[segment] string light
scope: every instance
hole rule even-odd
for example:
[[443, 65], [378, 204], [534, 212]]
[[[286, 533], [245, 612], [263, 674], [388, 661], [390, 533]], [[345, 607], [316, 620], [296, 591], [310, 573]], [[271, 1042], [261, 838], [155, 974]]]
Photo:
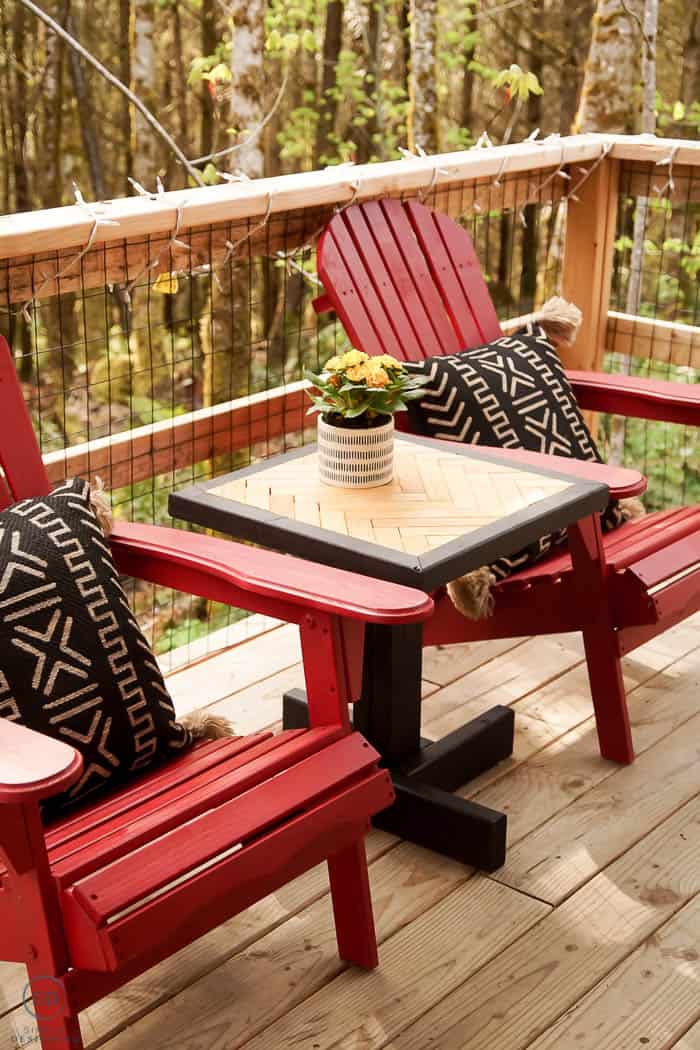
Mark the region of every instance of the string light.
[[20, 309], [20, 313], [28, 324], [32, 323], [31, 309], [35, 301], [49, 282], [58, 283], [74, 266], [78, 265], [84, 256], [89, 252], [92, 247], [99, 229], [105, 226], [119, 226], [118, 221], [105, 216], [97, 210], [100, 205], [91, 205], [86, 202], [77, 184], [73, 182], [73, 188], [76, 205], [92, 220], [92, 227], [85, 246], [61, 268], [55, 274], [49, 275], [41, 274], [42, 280], [38, 287]]

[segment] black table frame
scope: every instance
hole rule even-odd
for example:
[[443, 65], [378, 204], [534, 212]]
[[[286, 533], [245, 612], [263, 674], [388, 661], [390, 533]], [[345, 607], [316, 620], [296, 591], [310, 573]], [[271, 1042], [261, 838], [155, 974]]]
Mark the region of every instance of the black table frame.
[[[514, 715], [511, 708], [496, 706], [438, 741], [425, 740], [420, 736], [421, 704], [422, 629], [420, 625], [389, 626], [368, 625], [366, 632], [362, 697], [353, 707], [354, 725], [377, 749], [392, 774], [397, 796], [395, 804], [375, 818], [375, 824], [414, 842], [491, 872], [505, 860], [506, 815], [450, 794], [513, 752]], [[300, 557], [432, 592], [462, 574], [522, 549], [543, 535], [564, 528], [604, 508], [610, 496], [606, 485], [566, 474], [563, 460], [561, 472], [513, 462], [514, 468], [568, 482], [566, 489], [422, 555], [411, 555], [292, 520], [278, 514], [217, 496], [211, 489], [248, 475], [260, 475], [284, 460], [310, 454], [316, 447], [309, 445], [202, 484], [196, 484], [171, 495], [169, 506], [172, 516]], [[299, 728], [309, 723], [303, 690], [292, 690], [284, 695], [284, 728]], [[486, 449], [403, 435], [400, 439], [434, 447], [437, 443], [450, 452], [503, 464], [503, 458]]]

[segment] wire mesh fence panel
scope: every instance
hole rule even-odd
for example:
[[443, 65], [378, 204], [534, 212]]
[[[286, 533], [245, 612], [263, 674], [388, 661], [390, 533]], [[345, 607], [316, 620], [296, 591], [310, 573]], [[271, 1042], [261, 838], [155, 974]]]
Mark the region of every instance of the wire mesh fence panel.
[[[620, 185], [611, 302], [605, 362], [606, 371], [695, 384], [700, 378], [700, 174], [697, 168], [629, 162], [623, 166]], [[700, 437], [697, 429], [654, 421], [622, 420], [606, 417], [601, 421], [611, 459], [638, 467], [650, 478], [646, 502], [649, 509], [700, 501]]]
[[[104, 479], [117, 519], [182, 526], [168, 516], [169, 493], [190, 483], [209, 479], [314, 439], [315, 419], [307, 416], [302, 380], [306, 369], [318, 370], [331, 355], [349, 347], [347, 336], [332, 314], [317, 315], [311, 302], [321, 291], [315, 272], [315, 242], [334, 209], [313, 207], [184, 230], [176, 235], [156, 235], [109, 241], [78, 256], [75, 250], [47, 252], [0, 262], [1, 328], [10, 340], [28, 405], [53, 483], [77, 474]], [[565, 224], [564, 183], [549, 169], [430, 188], [424, 203], [450, 214], [470, 231], [501, 318], [525, 315], [559, 288]], [[262, 624], [246, 625], [244, 613], [163, 588], [128, 581], [129, 596], [157, 652], [171, 669], [231, 644]]]

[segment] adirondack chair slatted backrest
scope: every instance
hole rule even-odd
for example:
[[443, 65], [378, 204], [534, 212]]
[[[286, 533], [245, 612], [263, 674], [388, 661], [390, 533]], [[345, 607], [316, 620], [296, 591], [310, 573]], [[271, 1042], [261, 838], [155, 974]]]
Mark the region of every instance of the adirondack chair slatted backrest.
[[370, 354], [388, 353], [401, 360], [415, 360], [450, 354], [491, 341], [503, 335], [469, 235], [446, 216], [432, 211], [420, 203], [385, 199], [351, 206], [335, 215], [324, 232], [318, 246], [318, 274], [328, 292], [321, 298], [319, 308], [333, 308], [355, 346]]
[[0, 477], [0, 510], [19, 500], [49, 493], [51, 486], [40, 453], [30, 418], [26, 409], [12, 354], [6, 340], [0, 335], [0, 417], [4, 433], [10, 437], [0, 443], [0, 464], [3, 473]]

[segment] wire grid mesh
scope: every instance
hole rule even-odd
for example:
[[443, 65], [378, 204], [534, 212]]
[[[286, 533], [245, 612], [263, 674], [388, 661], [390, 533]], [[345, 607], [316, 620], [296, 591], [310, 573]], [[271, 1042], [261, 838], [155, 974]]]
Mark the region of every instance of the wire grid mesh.
[[[619, 194], [611, 302], [605, 371], [697, 384], [700, 373], [700, 171], [691, 167], [662, 167], [634, 162], [623, 167]], [[655, 421], [627, 420], [624, 424], [605, 416], [602, 425], [612, 456], [642, 470], [650, 480], [646, 501], [649, 510], [700, 501], [700, 435], [697, 429]]]
[[[260, 401], [255, 412], [245, 411], [246, 399], [300, 381], [306, 368], [318, 369], [332, 354], [350, 346], [334, 315], [316, 315], [310, 302], [321, 290], [316, 279], [313, 237], [333, 211], [310, 208], [303, 213], [275, 213], [262, 229], [258, 218], [241, 225], [220, 224], [180, 235], [190, 250], [177, 249], [166, 237], [111, 242], [89, 252], [49, 290], [58, 293], [37, 299], [28, 315], [18, 308], [47, 276], [65, 266], [65, 259], [49, 255], [0, 264], [0, 285], [6, 302], [0, 323], [14, 350], [27, 401], [52, 481], [74, 473], [101, 473], [111, 494], [115, 516], [134, 521], [184, 526], [168, 517], [169, 493], [192, 482], [217, 476], [315, 438], [315, 420], [306, 417], [303, 392], [288, 415], [276, 401]], [[501, 317], [526, 313], [558, 288], [561, 263], [564, 207], [538, 198], [537, 186], [550, 172], [502, 179], [497, 185], [466, 183], [432, 190], [425, 203], [460, 218], [472, 234]], [[142, 582], [129, 581], [129, 597], [166, 669], [184, 665], [264, 627], [257, 617], [252, 627], [242, 612]]]

